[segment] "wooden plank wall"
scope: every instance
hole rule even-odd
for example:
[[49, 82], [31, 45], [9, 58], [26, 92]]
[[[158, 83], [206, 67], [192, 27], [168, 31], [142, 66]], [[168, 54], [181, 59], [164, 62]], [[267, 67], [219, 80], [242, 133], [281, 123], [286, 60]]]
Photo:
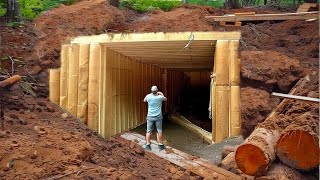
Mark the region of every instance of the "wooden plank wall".
[[58, 71], [61, 73], [59, 82], [61, 89], [57, 89], [55, 93], [59, 95], [60, 99], [55, 101], [63, 108], [70, 112], [73, 116], [77, 117], [91, 129], [97, 132], [106, 138], [135, 127], [144, 123], [147, 112], [147, 104], [143, 102], [144, 97], [151, 91], [151, 86], [155, 85], [168, 97], [167, 108], [163, 111], [171, 111], [175, 104], [179, 103], [179, 96], [184, 84], [184, 73], [160, 68], [149, 64], [145, 64], [131, 59], [102, 45], [95, 43], [89, 44], [74, 44], [62, 46], [61, 67], [62, 71]]
[[184, 73], [179, 71], [167, 70], [166, 78], [167, 80], [167, 84], [165, 85], [167, 89], [167, 95], [166, 95], [168, 99], [167, 104], [167, 112], [171, 112], [175, 110], [175, 106], [180, 103], [181, 93], [184, 86], [185, 88], [186, 77]]
[[191, 72], [185, 72], [186, 78], [187, 76], [190, 80], [189, 86], [194, 87], [206, 87], [210, 86], [210, 80], [211, 82], [210, 75], [211, 71], [193, 71]]
[[216, 142], [220, 142], [224, 139], [228, 137], [237, 136], [241, 134], [240, 92], [240, 61], [238, 58], [238, 52], [239, 40], [218, 40], [216, 45], [214, 61], [214, 66], [213, 70], [215, 78], [214, 79], [212, 89], [211, 88], [212, 99], [211, 104], [212, 102], [212, 140]]

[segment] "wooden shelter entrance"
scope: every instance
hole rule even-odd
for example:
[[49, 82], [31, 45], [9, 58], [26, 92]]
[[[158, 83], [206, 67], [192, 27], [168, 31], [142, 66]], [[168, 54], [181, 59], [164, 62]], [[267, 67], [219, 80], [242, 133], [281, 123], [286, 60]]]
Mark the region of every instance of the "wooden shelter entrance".
[[159, 89], [168, 97], [168, 101], [165, 105], [164, 111], [171, 111], [179, 101], [179, 96], [184, 85], [187, 71], [213, 71], [213, 79], [211, 88], [212, 122], [212, 141], [219, 142], [227, 137], [239, 135], [241, 130], [240, 125], [240, 65], [237, 52], [240, 38], [240, 32], [184, 32], [182, 33], [101, 34], [103, 35], [76, 37], [68, 44], [62, 45], [61, 54], [61, 69], [50, 69], [50, 100], [59, 105], [88, 125], [91, 129], [96, 131], [104, 137], [109, 137], [128, 129], [133, 128], [145, 122], [147, 107], [142, 101], [152, 85], [158, 85]]

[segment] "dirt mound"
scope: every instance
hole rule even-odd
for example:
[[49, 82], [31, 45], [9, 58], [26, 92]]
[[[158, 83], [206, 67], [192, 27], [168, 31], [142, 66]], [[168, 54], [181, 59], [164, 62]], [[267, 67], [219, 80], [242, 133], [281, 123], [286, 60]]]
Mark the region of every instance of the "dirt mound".
[[[22, 94], [17, 83], [15, 87], [11, 87], [9, 93], [5, 93], [5, 104], [15, 105], [15, 109], [7, 105], [5, 109], [4, 131], [0, 131], [0, 179], [42, 179], [74, 172], [65, 178], [72, 179], [78, 178], [83, 179], [104, 179], [108, 178], [115, 179], [154, 179], [186, 176], [192, 179], [199, 178], [182, 169], [171, 164], [167, 161], [145, 151], [138, 145], [133, 142], [129, 142], [119, 137], [117, 137], [106, 140], [102, 138], [79, 121], [67, 114], [57, 106], [53, 104], [46, 99], [40, 98], [33, 98], [28, 95]], [[177, 171], [171, 173], [170, 169], [176, 169]]]
[[1, 56], [10, 56], [22, 59], [23, 58], [30, 56], [30, 52], [32, 54], [36, 41], [37, 43], [36, 36], [32, 27], [28, 25], [28, 22], [27, 24], [24, 28], [6, 27], [1, 27], [0, 30], [1, 35], [0, 40], [0, 52]]
[[169, 12], [165, 12], [157, 10], [140, 16], [135, 20], [131, 23], [130, 28], [132, 31], [141, 32], [170, 32], [193, 31], [208, 31], [213, 30], [212, 26], [205, 20], [204, 16], [213, 14], [217, 11], [214, 8], [197, 6], [186, 6], [179, 8], [177, 8]]
[[59, 56], [60, 48], [62, 43], [66, 43], [70, 38], [82, 35], [91, 35], [101, 33], [118, 23], [122, 23], [126, 20], [125, 11], [121, 11], [109, 5], [107, 1], [103, 0], [96, 0], [94, 1], [85, 1], [69, 6], [64, 6], [51, 10], [40, 16], [33, 22], [35, 25], [35, 30], [38, 40], [34, 50], [33, 57], [39, 57], [44, 60], [48, 60], [48, 59], [56, 61], [54, 67], [59, 67]]
[[268, 115], [276, 105], [280, 103], [280, 99], [278, 98], [271, 97], [269, 93], [267, 91], [253, 88], [251, 87], [244, 87], [246, 88], [241, 88], [241, 104], [242, 126], [242, 134], [244, 138], [248, 137], [254, 129], [258, 123], [263, 122]]
[[[71, 172], [76, 172], [66, 178], [100, 179], [98, 178], [154, 179], [183, 176], [188, 173], [151, 154], [145, 152], [138, 146], [129, 146], [126, 141], [118, 137], [107, 140], [103, 139], [72, 117], [63, 118], [64, 111], [41, 97], [46, 97], [48, 93], [47, 81], [48, 75], [45, 69], [59, 67], [60, 46], [73, 36], [98, 34], [106, 31], [119, 32], [143, 32], [158, 31], [167, 32], [178, 31], [241, 30], [242, 36], [240, 49], [242, 53], [242, 85], [246, 87], [241, 88], [241, 103], [244, 137], [248, 136], [257, 124], [263, 121], [280, 100], [270, 97], [269, 90], [278, 89], [286, 92], [296, 80], [303, 75], [297, 61], [310, 72], [319, 67], [318, 34], [318, 21], [310, 22], [294, 20], [275, 23], [266, 22], [254, 25], [249, 24], [239, 28], [231, 28], [219, 27], [217, 23], [210, 23], [203, 18], [207, 15], [220, 15], [237, 12], [252, 11], [259, 13], [268, 13], [268, 11], [252, 9], [224, 10], [198, 6], [184, 6], [177, 8], [170, 12], [156, 11], [140, 14], [127, 10], [119, 10], [108, 5], [105, 0], [90, 0], [81, 2], [71, 6], [64, 6], [48, 11], [39, 17], [33, 22], [27, 24], [23, 27], [8, 27], [0, 29], [1, 35], [0, 58], [8, 55], [25, 62], [16, 61], [14, 68], [17, 74], [24, 75], [22, 82], [11, 87], [9, 91], [5, 92], [5, 131], [0, 131], [0, 179], [40, 179]], [[11, 68], [11, 63], [8, 59], [0, 62], [0, 69], [10, 72]], [[318, 95], [319, 91], [314, 89], [312, 92], [304, 92], [310, 97]], [[300, 111], [295, 108], [292, 113]]]
[[258, 50], [262, 51], [267, 50], [276, 51], [283, 54], [289, 56], [287, 57], [298, 59], [305, 67], [317, 69], [319, 66], [318, 57], [319, 59], [319, 39], [318, 35], [319, 29], [318, 21], [314, 21], [310, 22], [298, 20], [289, 20], [285, 21], [271, 24], [270, 22], [265, 22], [257, 25], [251, 24], [242, 27], [241, 30], [243, 39], [242, 44], [240, 50]]
[[297, 81], [304, 76], [303, 69], [300, 65], [297, 59], [290, 58], [280, 53], [272, 51], [242, 51], [240, 55], [241, 57], [241, 74], [242, 86], [250, 85], [251, 86], [255, 86], [259, 88], [269, 90], [278, 89], [283, 92], [287, 92], [294, 86]]

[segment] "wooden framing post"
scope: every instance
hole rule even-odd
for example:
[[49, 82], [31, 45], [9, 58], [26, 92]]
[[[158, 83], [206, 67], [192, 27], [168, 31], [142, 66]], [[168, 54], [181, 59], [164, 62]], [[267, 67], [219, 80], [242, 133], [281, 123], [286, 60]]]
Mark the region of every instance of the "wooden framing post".
[[95, 131], [98, 131], [99, 113], [99, 94], [100, 82], [99, 78], [100, 74], [100, 50], [101, 48], [99, 44], [93, 43], [90, 46], [89, 67], [89, 71], [88, 92], [88, 121], [87, 123], [89, 128]]
[[229, 51], [228, 53], [229, 47], [229, 41], [225, 40], [218, 40], [216, 44], [215, 55], [215, 65], [214, 70], [215, 70], [214, 74], [216, 75], [214, 85], [214, 95], [213, 108], [215, 112], [213, 112], [215, 118], [213, 120], [214, 125], [215, 129], [212, 133], [215, 142], [220, 142], [224, 139], [229, 136], [229, 113], [230, 101], [229, 103], [230, 98], [229, 75], [229, 63], [228, 59]]
[[230, 79], [230, 86], [231, 84], [230, 91], [230, 128], [229, 135], [230, 137], [235, 136], [237, 136], [241, 134], [241, 121], [240, 100], [240, 61], [238, 58], [238, 53], [239, 41], [237, 40], [231, 40], [229, 44], [229, 49]]
[[77, 116], [77, 109], [78, 89], [78, 77], [79, 57], [79, 45], [77, 44], [72, 44], [69, 49], [68, 77], [68, 96], [67, 109], [73, 116]]
[[77, 117], [84, 123], [86, 123], [87, 118], [88, 98], [88, 86], [89, 66], [89, 61], [90, 45], [88, 44], [80, 44], [79, 47], [79, 67], [78, 72], [79, 70], [78, 85], [78, 100], [77, 113]]
[[69, 45], [62, 45], [61, 52], [61, 60], [60, 77], [60, 97], [59, 102], [61, 108], [66, 109], [67, 105], [68, 89], [68, 69], [69, 49]]
[[100, 60], [101, 58], [100, 62], [99, 85], [99, 106], [98, 125], [98, 132], [102, 137], [106, 138], [107, 134], [106, 123], [107, 123], [106, 114], [106, 107], [108, 103], [107, 100], [107, 94], [106, 90], [108, 85], [106, 83], [107, 74], [106, 76], [107, 71], [106, 66], [107, 68], [106, 55], [106, 48], [102, 46], [99, 48], [101, 49]]
[[114, 114], [113, 101], [114, 97], [112, 84], [113, 84], [112, 80], [113, 80], [112, 66], [113, 60], [112, 51], [109, 49], [103, 46], [101, 58], [105, 65], [104, 64], [105, 70], [105, 80], [104, 84], [105, 88], [104, 101], [104, 111], [105, 115], [104, 120], [105, 121], [104, 126], [104, 135], [106, 135], [102, 137], [110, 137], [116, 133], [115, 129]]
[[60, 87], [60, 69], [50, 69], [49, 72], [49, 97], [50, 101], [56, 104], [59, 104], [60, 91], [59, 85]]

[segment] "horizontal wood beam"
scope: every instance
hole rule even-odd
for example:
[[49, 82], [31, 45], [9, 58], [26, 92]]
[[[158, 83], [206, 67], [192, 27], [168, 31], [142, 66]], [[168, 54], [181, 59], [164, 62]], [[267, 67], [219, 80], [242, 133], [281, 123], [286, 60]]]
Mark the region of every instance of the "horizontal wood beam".
[[298, 20], [300, 19], [302, 20], [307, 19], [318, 18], [318, 11], [314, 11], [316, 12], [307, 12], [293, 13], [273, 14], [263, 14], [249, 15], [237, 16], [233, 15], [223, 16], [207, 16], [204, 18], [209, 19], [210, 19], [214, 21], [236, 22], [237, 21], [251, 21], [270, 20], [290, 20], [294, 19]]
[[[98, 35], [88, 36], [83, 36], [77, 37], [71, 40], [71, 43], [97, 43], [120, 42], [136, 42], [159, 41], [175, 41], [184, 40], [188, 41], [191, 34], [191, 32], [181, 32], [167, 33], [160, 32], [156, 33], [128, 33], [130, 34], [122, 33], [115, 33], [117, 34], [111, 33]], [[239, 31], [227, 32], [214, 32], [210, 31], [212, 32], [193, 32], [194, 40], [238, 40], [241, 38], [241, 34]]]

